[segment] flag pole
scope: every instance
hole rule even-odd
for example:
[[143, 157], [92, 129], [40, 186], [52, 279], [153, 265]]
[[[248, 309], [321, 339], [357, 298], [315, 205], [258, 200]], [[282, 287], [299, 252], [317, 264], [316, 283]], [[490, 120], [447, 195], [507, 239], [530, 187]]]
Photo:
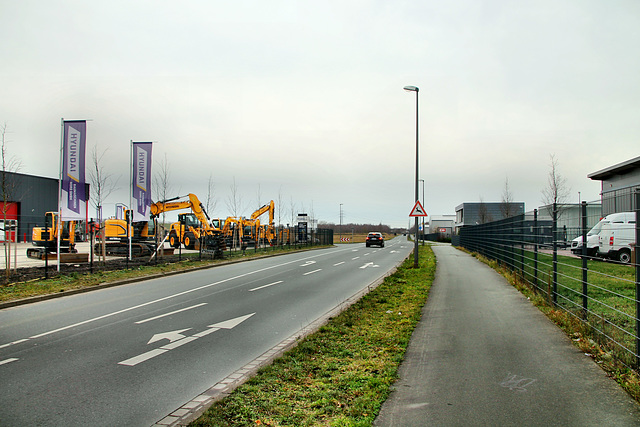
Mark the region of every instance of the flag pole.
[[130, 192], [129, 205], [129, 217], [125, 212], [125, 221], [127, 225], [128, 243], [128, 255], [130, 262], [132, 259], [132, 239], [131, 232], [133, 215], [133, 211], [132, 198], [134, 170], [133, 157], [133, 142], [134, 141], [130, 140], [130, 173], [129, 188]]
[[[60, 272], [60, 254], [61, 232], [61, 207], [62, 187], [63, 159], [64, 135], [64, 118], [61, 118], [61, 126], [60, 149], [59, 178], [59, 183], [58, 188], [59, 192], [58, 197], [58, 212], [56, 221], [57, 237], [57, 248], [56, 252], [57, 262], [57, 271]], [[45, 251], [45, 256], [48, 256], [47, 251]]]

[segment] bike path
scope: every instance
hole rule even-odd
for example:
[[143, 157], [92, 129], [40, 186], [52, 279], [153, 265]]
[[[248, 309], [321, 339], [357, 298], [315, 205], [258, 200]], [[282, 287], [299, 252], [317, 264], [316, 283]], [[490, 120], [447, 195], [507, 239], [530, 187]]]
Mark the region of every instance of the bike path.
[[587, 356], [570, 343], [570, 339], [501, 276], [473, 257], [448, 245], [433, 245], [437, 261], [436, 277], [419, 323], [413, 334], [394, 389], [374, 422], [374, 426], [467, 426], [471, 425], [530, 426], [625, 426], [640, 425], [640, 406], [632, 399]]

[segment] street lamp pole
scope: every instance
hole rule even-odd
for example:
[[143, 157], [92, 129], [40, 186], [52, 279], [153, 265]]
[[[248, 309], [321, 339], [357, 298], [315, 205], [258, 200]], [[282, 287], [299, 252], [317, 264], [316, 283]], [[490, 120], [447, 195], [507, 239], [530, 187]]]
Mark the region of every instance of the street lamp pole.
[[[419, 180], [422, 184], [422, 190], [423, 188], [422, 197], [422, 204], [424, 208], [425, 202], [425, 195], [424, 197], [425, 191], [425, 180], [423, 179], [419, 179]], [[424, 215], [422, 218], [422, 245], [424, 245], [425, 224], [424, 217]]]
[[[418, 98], [419, 88], [415, 86], [405, 86], [404, 90], [408, 91], [412, 91], [416, 93], [416, 153], [415, 188], [415, 202], [419, 202], [418, 181], [418, 175], [419, 171], [418, 167], [419, 163], [418, 149], [419, 137], [419, 129]], [[416, 215], [415, 220], [415, 231], [414, 254], [414, 268], [418, 268], [419, 261], [418, 248], [418, 218]]]

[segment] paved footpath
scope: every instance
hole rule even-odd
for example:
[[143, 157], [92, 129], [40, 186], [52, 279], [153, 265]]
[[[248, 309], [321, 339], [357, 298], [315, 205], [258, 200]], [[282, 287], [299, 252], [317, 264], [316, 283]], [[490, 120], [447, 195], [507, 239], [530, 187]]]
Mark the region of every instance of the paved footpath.
[[437, 259], [436, 278], [420, 321], [413, 335], [393, 391], [375, 422], [375, 426], [613, 426], [640, 426], [640, 407], [588, 357], [571, 344], [570, 339], [499, 275], [476, 259], [448, 245], [437, 245], [433, 247]]

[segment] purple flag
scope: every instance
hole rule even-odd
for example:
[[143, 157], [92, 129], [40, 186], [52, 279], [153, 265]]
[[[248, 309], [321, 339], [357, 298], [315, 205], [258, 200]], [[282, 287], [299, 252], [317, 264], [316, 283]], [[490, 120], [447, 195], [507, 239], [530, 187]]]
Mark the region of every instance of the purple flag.
[[85, 194], [85, 159], [86, 137], [86, 121], [63, 121], [63, 156], [60, 211], [62, 220], [83, 220], [86, 216], [86, 210], [87, 194]]
[[132, 221], [148, 221], [150, 216], [151, 194], [151, 172], [152, 142], [133, 142], [133, 156], [132, 193], [135, 205], [133, 208], [133, 217]]

